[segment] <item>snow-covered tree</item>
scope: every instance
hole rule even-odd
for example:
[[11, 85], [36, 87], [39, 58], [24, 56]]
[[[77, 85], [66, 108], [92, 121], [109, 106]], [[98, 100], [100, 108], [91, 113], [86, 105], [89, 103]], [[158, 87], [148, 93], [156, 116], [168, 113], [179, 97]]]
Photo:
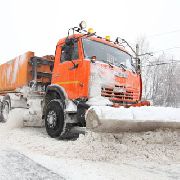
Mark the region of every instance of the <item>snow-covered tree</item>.
[[[143, 99], [147, 99], [152, 101], [154, 105], [163, 106], [169, 106], [176, 107], [180, 105], [180, 83], [179, 79], [180, 71], [180, 64], [174, 62], [172, 57], [168, 57], [168, 55], [164, 53], [156, 57], [155, 54], [153, 57], [146, 55], [141, 57], [142, 68], [143, 90]], [[149, 45], [145, 38], [139, 38], [138, 41], [137, 41], [140, 47], [140, 54], [145, 54], [146, 52], [150, 52]]]

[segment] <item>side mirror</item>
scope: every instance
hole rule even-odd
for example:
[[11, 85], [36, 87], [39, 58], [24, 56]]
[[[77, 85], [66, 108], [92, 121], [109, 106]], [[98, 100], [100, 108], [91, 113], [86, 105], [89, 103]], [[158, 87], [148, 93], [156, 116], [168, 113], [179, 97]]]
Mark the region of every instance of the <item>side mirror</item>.
[[86, 28], [86, 26], [87, 26], [85, 21], [81, 21], [81, 23], [79, 25], [80, 30], [82, 30]]
[[95, 63], [96, 59], [96, 56], [92, 56], [90, 59], [92, 63]]

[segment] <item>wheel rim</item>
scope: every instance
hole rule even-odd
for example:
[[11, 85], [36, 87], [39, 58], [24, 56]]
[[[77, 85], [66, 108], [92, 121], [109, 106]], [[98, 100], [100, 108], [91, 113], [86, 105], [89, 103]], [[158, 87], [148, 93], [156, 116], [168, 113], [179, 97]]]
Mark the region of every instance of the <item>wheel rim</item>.
[[9, 113], [9, 105], [6, 103], [5, 103], [2, 111], [3, 117], [5, 121], [8, 119]]
[[49, 111], [47, 115], [47, 121], [48, 127], [53, 129], [54, 128], [56, 127], [57, 121], [57, 115], [55, 111]]

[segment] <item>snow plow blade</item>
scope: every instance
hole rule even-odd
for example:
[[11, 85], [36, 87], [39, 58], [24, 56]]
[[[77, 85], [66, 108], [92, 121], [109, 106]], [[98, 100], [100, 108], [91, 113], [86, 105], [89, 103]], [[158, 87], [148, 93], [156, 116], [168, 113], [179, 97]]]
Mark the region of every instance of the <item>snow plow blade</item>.
[[180, 129], [180, 108], [160, 107], [154, 107], [150, 106], [124, 108], [124, 107], [117, 108], [105, 106], [92, 106], [86, 113], [86, 129], [95, 132], [111, 133], [128, 132], [130, 131], [133, 132], [147, 131], [154, 130], [160, 128]]

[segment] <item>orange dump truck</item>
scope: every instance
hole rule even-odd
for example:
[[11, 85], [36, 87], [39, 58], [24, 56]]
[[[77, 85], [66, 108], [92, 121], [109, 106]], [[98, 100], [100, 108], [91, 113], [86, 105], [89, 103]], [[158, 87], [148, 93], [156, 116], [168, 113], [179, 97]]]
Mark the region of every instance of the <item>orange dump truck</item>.
[[[36, 57], [33, 52], [28, 52], [4, 64], [0, 65], [0, 121], [6, 121], [11, 110], [17, 108], [23, 108], [22, 114], [24, 121], [24, 125], [29, 126], [41, 126], [45, 125], [47, 133], [52, 137], [67, 137], [70, 133], [84, 131], [86, 128], [93, 131], [109, 132], [141, 130], [159, 127], [161, 127], [161, 123], [155, 123], [151, 122], [149, 127], [147, 122], [132, 121], [125, 118], [121, 118], [120, 116], [124, 107], [140, 106], [149, 105], [148, 101], [141, 101], [142, 85], [139, 61], [137, 57], [135, 64], [132, 57], [120, 44], [120, 38], [117, 38], [115, 42], [110, 41], [109, 37], [104, 38], [96, 35], [91, 28], [87, 31], [84, 29], [85, 23], [81, 22], [79, 27], [69, 28], [68, 36], [59, 40], [56, 47], [55, 56]], [[105, 117], [109, 111], [111, 120]], [[71, 29], [73, 34], [69, 35]], [[74, 34], [75, 31], [79, 33]]]

